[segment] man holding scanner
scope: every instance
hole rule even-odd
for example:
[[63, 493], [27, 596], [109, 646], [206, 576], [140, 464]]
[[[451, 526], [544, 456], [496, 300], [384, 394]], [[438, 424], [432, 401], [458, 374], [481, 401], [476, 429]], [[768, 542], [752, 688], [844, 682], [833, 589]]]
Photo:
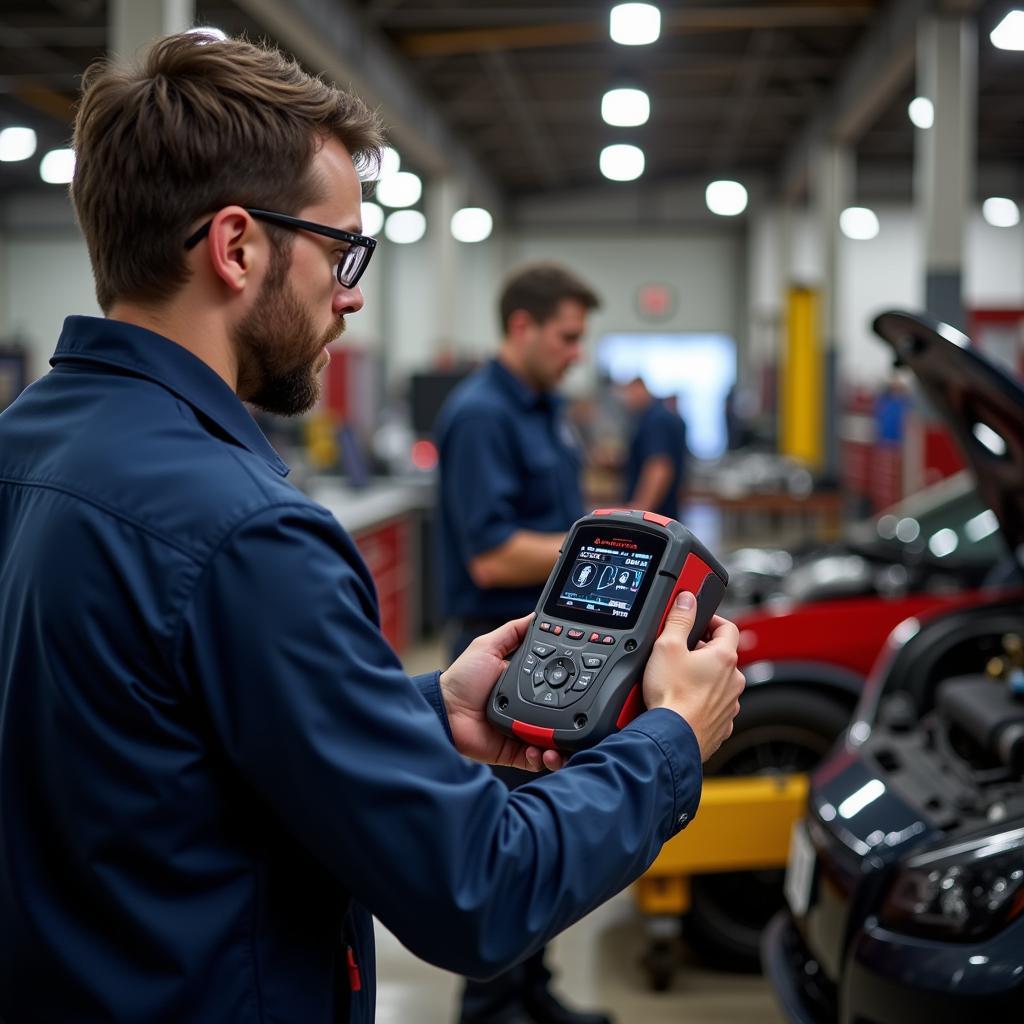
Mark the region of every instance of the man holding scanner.
[[[503, 971], [636, 878], [698, 809], [702, 763], [729, 735], [743, 681], [736, 667], [737, 628], [718, 618], [695, 651], [685, 643], [695, 614], [690, 594], [679, 595], [642, 677], [647, 710], [625, 728], [570, 760], [497, 733], [485, 719], [487, 697], [530, 622], [522, 617], [476, 639], [447, 671], [410, 679], [383, 638], [372, 580], [352, 541], [334, 518], [287, 482], [287, 470], [242, 403], [284, 414], [302, 413], [316, 402], [326, 346], [364, 302], [358, 284], [375, 244], [361, 233], [361, 169], [376, 162], [381, 128], [362, 102], [319, 81], [273, 50], [238, 41], [181, 34], [160, 40], [134, 68], [96, 67], [86, 75], [75, 127], [76, 169], [71, 193], [89, 250], [102, 317], [68, 317], [47, 373], [0, 417], [0, 1019], [135, 1022], [369, 1023], [374, 1018], [373, 914], [416, 954], [448, 970], [483, 978]], [[479, 762], [558, 770], [510, 793]]]

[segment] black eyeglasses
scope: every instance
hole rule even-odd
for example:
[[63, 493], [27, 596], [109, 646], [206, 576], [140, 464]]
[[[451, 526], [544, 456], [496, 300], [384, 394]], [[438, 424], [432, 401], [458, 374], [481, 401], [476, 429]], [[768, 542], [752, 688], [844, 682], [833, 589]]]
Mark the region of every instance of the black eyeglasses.
[[[339, 284], [347, 288], [354, 288], [366, 270], [377, 243], [376, 239], [274, 212], [250, 208], [244, 208], [252, 217], [284, 228], [306, 231], [349, 244], [337, 266], [336, 277]], [[212, 218], [194, 232], [185, 242], [185, 249], [190, 250], [208, 234], [212, 222]]]

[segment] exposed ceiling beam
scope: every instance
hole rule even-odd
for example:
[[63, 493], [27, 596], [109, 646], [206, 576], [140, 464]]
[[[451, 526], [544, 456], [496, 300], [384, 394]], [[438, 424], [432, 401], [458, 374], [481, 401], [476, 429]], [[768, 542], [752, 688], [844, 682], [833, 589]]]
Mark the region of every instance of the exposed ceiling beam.
[[[398, 45], [409, 56], [468, 53], [487, 50], [532, 49], [579, 45], [607, 41], [608, 27], [606, 19], [589, 19], [556, 23], [404, 33], [398, 35]], [[662, 20], [663, 34], [710, 32], [826, 26], [858, 25], [875, 13], [875, 4], [856, 4], [785, 5], [718, 7], [692, 7], [665, 13]]]
[[548, 187], [555, 187], [563, 184], [553, 165], [553, 153], [551, 140], [547, 136], [541, 121], [531, 109], [529, 99], [519, 78], [514, 72], [509, 57], [503, 52], [491, 51], [482, 55], [483, 62], [490, 73], [506, 106], [517, 123], [531, 155], [537, 171]]
[[930, 13], [952, 9], [966, 16], [980, 6], [980, 0], [895, 0], [874, 19], [864, 38], [844, 67], [830, 96], [806, 125], [797, 140], [789, 149], [783, 161], [780, 179], [780, 191], [784, 199], [795, 200], [807, 186], [813, 154], [823, 143], [853, 144], [864, 134], [907, 85], [912, 77], [916, 61], [917, 30], [921, 18]]
[[755, 107], [761, 97], [769, 69], [769, 58], [776, 46], [778, 38], [774, 31], [769, 30], [750, 34], [744, 61], [738, 77], [732, 108], [726, 116], [726, 123], [721, 127], [709, 153], [708, 168], [715, 174], [728, 173], [737, 156], [742, 141], [749, 129]]
[[460, 177], [476, 201], [499, 213], [503, 201], [499, 187], [426, 98], [381, 35], [362, 20], [350, 0], [235, 0], [237, 5], [312, 68], [332, 78], [342, 87], [350, 88], [372, 107], [379, 107], [387, 123], [392, 142], [427, 173]]

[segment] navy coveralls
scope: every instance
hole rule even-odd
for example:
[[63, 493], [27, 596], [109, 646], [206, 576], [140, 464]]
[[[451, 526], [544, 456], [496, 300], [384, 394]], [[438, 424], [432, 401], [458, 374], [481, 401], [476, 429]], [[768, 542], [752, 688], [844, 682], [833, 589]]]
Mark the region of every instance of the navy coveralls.
[[645, 462], [653, 456], [666, 456], [673, 466], [673, 475], [669, 489], [657, 508], [647, 510], [675, 519], [679, 517], [679, 491], [685, 481], [685, 466], [687, 454], [686, 427], [681, 417], [666, 407], [661, 401], [656, 399], [636, 417], [625, 469], [625, 500], [629, 500], [635, 492]]
[[370, 1022], [374, 1014], [373, 913], [416, 954], [447, 969], [476, 976], [498, 972], [605, 899], [642, 871], [696, 808], [700, 787], [699, 752], [689, 726], [669, 710], [651, 711], [564, 770], [510, 795], [488, 770], [461, 757], [451, 744], [436, 675], [410, 681], [380, 633], [373, 584], [352, 542], [334, 518], [287, 483], [283, 465], [228, 385], [184, 348], [156, 334], [118, 322], [74, 316], [67, 321], [50, 372], [0, 416], [0, 1017], [6, 1021], [169, 1022]]
[[479, 588], [466, 568], [471, 559], [499, 546], [518, 530], [552, 533], [566, 532], [584, 512], [579, 482], [581, 460], [560, 414], [560, 398], [531, 390], [494, 358], [459, 386], [445, 404], [435, 429], [440, 456], [440, 548], [445, 616], [456, 620], [500, 623], [533, 611], [543, 586]]

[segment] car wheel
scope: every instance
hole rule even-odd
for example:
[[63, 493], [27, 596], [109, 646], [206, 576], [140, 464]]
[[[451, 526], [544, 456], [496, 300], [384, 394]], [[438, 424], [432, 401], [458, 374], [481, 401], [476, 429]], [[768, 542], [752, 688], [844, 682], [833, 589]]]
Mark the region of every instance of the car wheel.
[[[853, 706], [843, 700], [800, 687], [774, 687], [760, 691], [755, 690], [744, 696], [732, 736], [705, 765], [705, 776], [740, 776], [809, 771], [821, 760], [848, 722]], [[760, 933], [783, 904], [783, 869], [697, 875], [691, 879], [691, 908], [684, 920], [685, 933], [693, 949], [710, 964], [733, 970], [758, 971]]]

